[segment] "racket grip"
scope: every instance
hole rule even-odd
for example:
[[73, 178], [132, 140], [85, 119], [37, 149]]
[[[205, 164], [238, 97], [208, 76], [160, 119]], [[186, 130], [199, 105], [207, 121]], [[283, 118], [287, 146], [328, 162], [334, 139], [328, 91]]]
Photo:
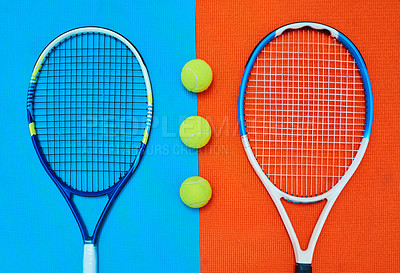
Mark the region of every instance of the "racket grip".
[[84, 250], [83, 269], [83, 273], [97, 273], [97, 253], [95, 245], [92, 243], [85, 243], [84, 246]]
[[311, 264], [306, 264], [296, 263], [295, 269], [295, 273], [312, 273], [312, 269]]

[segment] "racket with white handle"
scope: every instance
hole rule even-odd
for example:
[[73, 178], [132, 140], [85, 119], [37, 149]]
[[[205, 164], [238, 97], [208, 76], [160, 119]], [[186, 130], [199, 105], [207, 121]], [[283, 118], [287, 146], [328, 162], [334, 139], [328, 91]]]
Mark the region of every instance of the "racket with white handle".
[[[131, 176], [140, 162], [148, 140], [151, 125], [153, 106], [152, 90], [147, 69], [138, 51], [126, 38], [111, 30], [97, 27], [84, 27], [71, 30], [57, 37], [46, 47], [39, 57], [34, 67], [29, 87], [27, 108], [29, 128], [34, 147], [43, 166], [64, 197], [73, 213], [81, 231], [84, 244], [84, 252], [83, 273], [97, 273], [97, 262], [96, 243], [100, 226], [108, 209], [124, 185]], [[108, 200], [93, 231], [88, 230], [73, 200], [73, 194], [90, 198], [105, 195]]]
[[[373, 107], [371, 85], [367, 70], [361, 54], [349, 39], [333, 28], [318, 23], [302, 22], [286, 25], [272, 32], [259, 43], [248, 60], [241, 83], [238, 109], [241, 138], [248, 159], [276, 205], [291, 240], [295, 254], [296, 264], [295, 272], [300, 273], [312, 272], [311, 263], [316, 243], [329, 213], [336, 199], [359, 165], [368, 145], [372, 125]], [[287, 213], [282, 205], [282, 199], [299, 204], [299, 210], [302, 204], [327, 201], [315, 226], [307, 248], [302, 249]]]

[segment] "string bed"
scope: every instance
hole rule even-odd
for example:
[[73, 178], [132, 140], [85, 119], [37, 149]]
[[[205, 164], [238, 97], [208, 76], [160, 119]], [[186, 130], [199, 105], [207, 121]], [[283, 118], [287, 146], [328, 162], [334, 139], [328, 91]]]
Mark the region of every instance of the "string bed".
[[81, 192], [96, 192], [108, 189], [125, 176], [138, 154], [146, 125], [147, 107], [147, 95], [145, 82], [142, 71], [137, 59], [128, 47], [119, 40], [105, 34], [97, 33], [81, 33], [65, 40], [52, 49], [46, 58], [39, 73], [33, 101], [33, 113], [37, 135], [46, 160], [55, 174], [68, 186]]
[[259, 164], [272, 183], [283, 192], [291, 195], [305, 198], [320, 195], [334, 187], [350, 166], [360, 146], [364, 132], [366, 107], [363, 83], [357, 66], [352, 56], [342, 44], [325, 32], [305, 28], [296, 30], [290, 30], [275, 38], [262, 49], [254, 63], [249, 76], [245, 93], [244, 105], [245, 123], [250, 145]]

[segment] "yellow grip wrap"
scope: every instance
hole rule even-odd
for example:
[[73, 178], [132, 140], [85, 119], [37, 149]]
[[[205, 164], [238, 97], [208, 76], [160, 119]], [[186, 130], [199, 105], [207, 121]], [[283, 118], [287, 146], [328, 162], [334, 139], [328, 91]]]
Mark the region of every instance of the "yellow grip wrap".
[[32, 123], [29, 123], [29, 128], [30, 134], [31, 136], [36, 135], [35, 125], [34, 122], [30, 122]]
[[145, 130], [142, 142], [146, 145], [147, 145], [147, 140], [148, 142], [149, 135], [146, 129]]

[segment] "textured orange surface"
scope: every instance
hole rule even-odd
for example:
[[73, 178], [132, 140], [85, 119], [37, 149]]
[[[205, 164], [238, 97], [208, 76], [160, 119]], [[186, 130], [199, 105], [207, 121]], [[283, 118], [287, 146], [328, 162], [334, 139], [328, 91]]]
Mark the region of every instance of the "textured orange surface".
[[[351, 39], [364, 57], [371, 79], [374, 98], [374, 120], [370, 143], [363, 161], [339, 197], [330, 214], [319, 238], [313, 260], [313, 273], [348, 272], [399, 272], [400, 268], [400, 121], [400, 64], [400, 3], [396, 1], [280, 1], [231, 1], [197, 0], [196, 8], [197, 57], [206, 60], [213, 68], [214, 80], [209, 90], [198, 95], [198, 114], [208, 119], [213, 129], [213, 135], [209, 144], [199, 151], [199, 162], [200, 174], [209, 180], [213, 188], [213, 197], [209, 204], [200, 210], [201, 252], [201, 273], [231, 272], [266, 272], [281, 273], [294, 272], [294, 255], [289, 238], [272, 201], [254, 172], [245, 155], [240, 139], [237, 118], [237, 101], [240, 83], [245, 64], [255, 45], [267, 34], [280, 26], [297, 21], [315, 21], [334, 27]], [[303, 205], [285, 204], [303, 247], [306, 243], [323, 204]]]

